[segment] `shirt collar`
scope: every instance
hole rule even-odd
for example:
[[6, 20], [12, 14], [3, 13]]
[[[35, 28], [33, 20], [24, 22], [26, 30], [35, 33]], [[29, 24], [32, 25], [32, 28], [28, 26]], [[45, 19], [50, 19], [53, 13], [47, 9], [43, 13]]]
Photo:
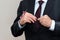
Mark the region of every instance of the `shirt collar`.
[[[35, 0], [36, 3], [41, 0]], [[41, 1], [47, 2], [47, 0], [43, 0]]]

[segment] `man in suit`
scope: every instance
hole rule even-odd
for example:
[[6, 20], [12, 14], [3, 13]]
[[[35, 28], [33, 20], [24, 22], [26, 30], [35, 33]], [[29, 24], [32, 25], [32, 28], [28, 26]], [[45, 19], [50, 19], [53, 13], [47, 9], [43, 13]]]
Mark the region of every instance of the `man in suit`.
[[[22, 35], [23, 31], [25, 31], [25, 34], [26, 40], [60, 40], [60, 0], [41, 0], [44, 1], [41, 7], [41, 11], [40, 16], [38, 19], [35, 15], [37, 10], [39, 6], [39, 5], [38, 1], [42, 1], [40, 0], [24, 0], [22, 1], [21, 2], [19, 6], [17, 13], [17, 17], [13, 24], [11, 28], [12, 34], [16, 37]], [[36, 27], [34, 23], [36, 22], [37, 20], [39, 23], [39, 27]]]

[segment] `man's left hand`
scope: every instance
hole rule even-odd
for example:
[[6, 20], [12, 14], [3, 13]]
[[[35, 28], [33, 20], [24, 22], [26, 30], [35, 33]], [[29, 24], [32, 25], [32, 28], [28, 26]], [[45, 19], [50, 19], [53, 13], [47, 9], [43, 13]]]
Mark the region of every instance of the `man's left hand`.
[[48, 15], [45, 15], [39, 18], [38, 19], [39, 22], [44, 26], [48, 28], [51, 26], [52, 20]]

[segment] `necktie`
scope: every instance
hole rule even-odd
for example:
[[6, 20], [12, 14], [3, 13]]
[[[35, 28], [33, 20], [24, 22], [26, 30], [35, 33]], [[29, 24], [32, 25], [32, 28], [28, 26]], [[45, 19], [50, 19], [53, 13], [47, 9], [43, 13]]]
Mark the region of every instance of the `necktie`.
[[[41, 8], [43, 1], [39, 1], [39, 6], [36, 12], [35, 16], [38, 18], [40, 17], [41, 9]], [[34, 24], [35, 30], [39, 29], [40, 25], [39, 21], [37, 20]]]
[[43, 1], [41, 0], [42, 1], [38, 1], [39, 5], [39, 6], [36, 12], [35, 16], [38, 18], [40, 17], [41, 9], [41, 8]]

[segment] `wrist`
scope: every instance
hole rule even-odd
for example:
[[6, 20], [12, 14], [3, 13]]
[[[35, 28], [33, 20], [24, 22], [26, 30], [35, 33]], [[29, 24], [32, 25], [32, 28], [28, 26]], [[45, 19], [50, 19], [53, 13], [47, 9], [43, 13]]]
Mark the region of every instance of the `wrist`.
[[25, 25], [21, 20], [19, 20], [19, 24], [22, 26]]

